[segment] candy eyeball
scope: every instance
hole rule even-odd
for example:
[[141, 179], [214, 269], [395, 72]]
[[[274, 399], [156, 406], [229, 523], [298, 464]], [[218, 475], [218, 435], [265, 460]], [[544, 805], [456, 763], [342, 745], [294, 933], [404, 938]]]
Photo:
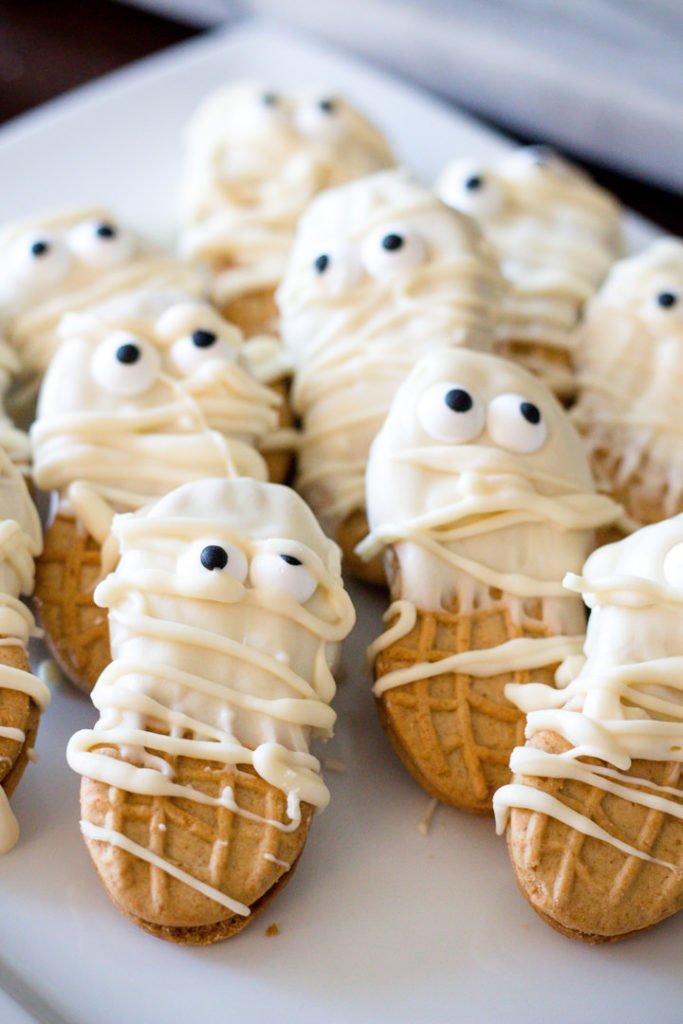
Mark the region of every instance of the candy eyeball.
[[519, 174], [523, 175], [529, 172], [548, 172], [565, 177], [578, 173], [578, 169], [574, 168], [554, 150], [546, 145], [538, 144], [521, 147], [509, 157], [506, 163], [506, 171], [513, 175]]
[[483, 404], [477, 395], [470, 390], [455, 382], [442, 382], [429, 387], [420, 399], [417, 410], [418, 418], [422, 426], [430, 436], [439, 441], [454, 443], [465, 443], [473, 441], [482, 432], [485, 421], [485, 412]]
[[274, 591], [287, 594], [303, 605], [313, 596], [317, 588], [317, 581], [315, 577], [300, 559], [291, 553], [267, 551], [258, 553], [252, 559], [250, 570], [250, 581], [255, 588]]
[[683, 295], [677, 290], [673, 288], [663, 288], [654, 294], [651, 301], [651, 306], [654, 312], [667, 318], [674, 317], [679, 318], [683, 317]]
[[189, 545], [183, 552], [178, 562], [178, 571], [180, 575], [204, 579], [208, 576], [215, 582], [229, 577], [243, 584], [248, 575], [248, 561], [245, 552], [238, 546], [224, 540], [200, 539]]
[[238, 345], [228, 338], [220, 336], [214, 328], [205, 328], [199, 327], [191, 332], [177, 339], [172, 345], [170, 351], [171, 362], [177, 371], [183, 375], [188, 376], [210, 362], [217, 360], [228, 363], [233, 363], [237, 360], [239, 352]]
[[679, 543], [669, 550], [664, 558], [663, 569], [665, 579], [670, 585], [679, 589], [683, 589], [683, 543]]
[[311, 268], [314, 279], [318, 281], [330, 295], [336, 296], [340, 295], [358, 283], [362, 276], [363, 270], [358, 249], [353, 243], [346, 241], [341, 241], [326, 248], [313, 259]]
[[132, 235], [111, 221], [92, 219], [76, 225], [68, 235], [69, 246], [84, 263], [97, 268], [105, 268], [114, 267], [128, 262], [135, 253], [136, 243]]
[[315, 141], [329, 143], [341, 143], [347, 136], [347, 128], [339, 101], [333, 98], [321, 98], [316, 101], [303, 103], [296, 111], [294, 121], [296, 129], [304, 136]]
[[439, 187], [439, 193], [442, 200], [448, 205], [475, 218], [486, 218], [498, 214], [505, 206], [505, 197], [503, 191], [490, 174], [477, 165], [457, 163], [442, 178]]
[[271, 129], [285, 125], [289, 122], [290, 116], [285, 99], [279, 94], [272, 90], [266, 90], [255, 97], [254, 109], [249, 111], [249, 116], [246, 126], [258, 131]]
[[93, 377], [103, 390], [119, 396], [135, 396], [147, 391], [157, 380], [161, 367], [160, 355], [155, 348], [145, 340], [134, 337], [123, 331], [117, 331], [106, 337], [97, 347], [92, 357], [91, 370]]
[[497, 445], [511, 451], [529, 454], [539, 451], [545, 445], [548, 435], [547, 425], [541, 411], [537, 405], [520, 394], [507, 393], [496, 396], [489, 404], [487, 423], [488, 431], [491, 438]]
[[30, 289], [46, 288], [58, 283], [67, 275], [71, 265], [71, 257], [67, 248], [60, 239], [48, 233], [43, 233], [25, 238], [15, 244], [11, 254], [11, 261], [8, 269], [15, 281]]
[[379, 280], [385, 280], [425, 263], [428, 257], [427, 243], [409, 223], [396, 223], [382, 226], [369, 234], [362, 245], [362, 261], [369, 274]]

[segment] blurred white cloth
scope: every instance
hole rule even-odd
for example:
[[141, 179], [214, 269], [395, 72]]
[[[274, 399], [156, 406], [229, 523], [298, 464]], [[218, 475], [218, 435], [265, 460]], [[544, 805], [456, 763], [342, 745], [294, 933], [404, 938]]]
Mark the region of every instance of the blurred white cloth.
[[142, 0], [144, 5], [203, 24], [214, 24], [240, 13], [266, 14], [313, 32], [404, 75], [457, 102], [523, 134], [567, 148], [580, 155], [674, 189], [683, 189], [683, 0]]

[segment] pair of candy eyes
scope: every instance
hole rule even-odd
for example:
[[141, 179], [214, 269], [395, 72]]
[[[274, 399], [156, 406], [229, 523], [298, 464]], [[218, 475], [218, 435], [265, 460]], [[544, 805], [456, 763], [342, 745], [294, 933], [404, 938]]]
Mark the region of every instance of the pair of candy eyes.
[[[346, 135], [346, 129], [340, 113], [339, 102], [331, 98], [322, 98], [316, 101], [298, 107], [293, 114], [294, 127], [303, 135], [315, 140], [324, 141], [339, 141]], [[284, 120], [289, 114], [282, 102], [281, 97], [273, 92], [263, 93], [260, 99], [263, 108], [280, 120]]]
[[386, 280], [395, 275], [423, 264], [428, 259], [428, 247], [424, 238], [408, 224], [399, 224], [384, 227], [369, 235], [359, 247], [351, 242], [342, 242], [327, 249], [313, 260], [313, 271], [334, 294], [354, 285], [361, 279], [364, 271], [379, 280]]
[[505, 393], [495, 396], [488, 404], [488, 408], [474, 392], [454, 382], [435, 384], [424, 393], [418, 404], [418, 419], [428, 434], [437, 440], [452, 443], [465, 443], [475, 440], [486, 427], [491, 440], [499, 446], [511, 451], [529, 454], [538, 451], [545, 445], [548, 435], [547, 425], [539, 407], [524, 396], [513, 393]]
[[63, 240], [46, 234], [20, 244], [14, 254], [14, 269], [18, 276], [30, 282], [49, 284], [58, 280], [69, 270], [73, 256], [91, 266], [105, 268], [123, 263], [133, 255], [135, 244], [131, 236], [109, 221], [87, 221], [75, 226]]
[[[94, 352], [91, 367], [94, 379], [105, 391], [124, 396], [132, 396], [143, 393], [155, 382], [161, 369], [161, 358], [156, 348], [144, 339], [132, 338], [121, 332], [116, 332], [104, 340]], [[211, 359], [234, 363], [237, 356], [236, 347], [210, 330], [199, 329], [176, 340], [170, 348], [170, 359], [177, 371], [185, 375], [191, 374]]]
[[249, 563], [245, 554], [239, 547], [228, 544], [211, 544], [203, 547], [199, 553], [199, 564], [206, 572], [219, 574], [226, 573], [240, 583], [244, 583], [248, 576], [253, 587], [287, 594], [300, 603], [306, 603], [313, 595], [317, 587], [317, 579], [296, 556], [287, 553], [265, 552], [257, 553]]

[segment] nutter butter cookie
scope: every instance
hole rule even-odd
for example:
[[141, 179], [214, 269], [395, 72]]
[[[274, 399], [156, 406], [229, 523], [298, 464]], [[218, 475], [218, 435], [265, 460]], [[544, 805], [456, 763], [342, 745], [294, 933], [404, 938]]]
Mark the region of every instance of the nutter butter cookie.
[[541, 382], [519, 366], [490, 355], [462, 350], [436, 352], [422, 359], [397, 393], [390, 412], [371, 449], [367, 473], [367, 500], [370, 534], [358, 551], [363, 558], [384, 551], [393, 602], [386, 613], [387, 630], [370, 648], [380, 717], [394, 747], [409, 771], [433, 797], [470, 811], [489, 813], [494, 790], [509, 779], [509, 754], [523, 736], [524, 716], [505, 696], [506, 684], [515, 682], [521, 690], [539, 680], [553, 688], [556, 668], [567, 657], [581, 652], [586, 620], [580, 600], [561, 587], [567, 568], [578, 571], [594, 543], [594, 529], [612, 521], [621, 510], [607, 498], [596, 494], [581, 442], [564, 410]]
[[212, 479], [184, 485], [143, 511], [116, 517], [112, 528], [122, 555], [116, 569], [97, 587], [96, 600], [109, 613], [113, 659], [99, 678], [92, 696], [101, 716], [95, 729], [78, 732], [68, 743], [69, 765], [82, 775], [81, 829], [98, 873], [114, 904], [138, 925], [157, 936], [179, 943], [208, 943], [227, 938], [246, 926], [291, 876], [300, 858], [314, 811], [324, 809], [330, 797], [317, 760], [309, 751], [311, 738], [331, 736], [336, 715], [330, 706], [335, 690], [333, 675], [341, 644], [354, 623], [354, 610], [341, 582], [339, 549], [323, 533], [305, 503], [291, 489], [257, 481]]
[[644, 528], [618, 543], [603, 547], [589, 557], [580, 575], [568, 574], [567, 590], [581, 595], [591, 611], [584, 654], [563, 666], [563, 688], [557, 690], [541, 685], [508, 687], [509, 698], [527, 714], [526, 744], [515, 749], [511, 758], [513, 781], [493, 798], [500, 832], [507, 828], [509, 852], [520, 889], [533, 908], [548, 924], [569, 937], [593, 943], [611, 942], [641, 931], [683, 909], [683, 792], [681, 772], [683, 761], [683, 515]]
[[282, 276], [298, 218], [316, 193], [394, 164], [391, 152], [380, 131], [339, 95], [312, 89], [284, 93], [258, 83], [242, 82], [223, 87], [205, 99], [189, 123], [185, 138], [185, 164], [181, 203], [184, 226], [180, 241], [183, 252], [208, 264], [213, 271], [213, 297], [225, 314], [243, 328], [247, 336], [277, 329], [277, 312], [272, 295]]
[[446, 207], [404, 170], [384, 172], [327, 192], [317, 198], [302, 217], [286, 274], [278, 292], [283, 341], [295, 365], [292, 404], [303, 419], [296, 484], [330, 535], [338, 539], [355, 572], [382, 583], [381, 565], [363, 566], [353, 555], [355, 544], [366, 534], [364, 477], [369, 448], [388, 411], [396, 390], [422, 353], [459, 346], [491, 348], [500, 280], [491, 254], [474, 222]]
[[28, 640], [35, 632], [33, 616], [20, 597], [30, 597], [34, 582], [34, 560], [41, 551], [41, 530], [37, 512], [29, 495], [23, 477], [0, 448], [0, 854], [7, 852], [17, 842], [19, 827], [8, 801], [21, 778], [34, 746], [41, 713], [49, 703], [50, 695], [47, 686], [30, 672], [27, 651]]
[[577, 336], [576, 357], [579, 398], [571, 414], [587, 446], [598, 488], [623, 503], [626, 515], [620, 526], [624, 531], [653, 523], [683, 510], [683, 404], [681, 400], [681, 353], [683, 349], [683, 242], [672, 237], [656, 241], [640, 253], [616, 263], [600, 291], [589, 304], [584, 323]]
[[37, 576], [35, 600], [53, 652], [68, 677], [88, 692], [109, 658], [106, 618], [92, 602], [92, 590], [101, 576], [111, 520], [115, 512], [134, 510], [187, 481], [212, 476], [268, 478], [267, 465], [257, 446], [277, 428], [278, 397], [253, 377], [242, 351], [240, 331], [225, 321], [209, 304], [178, 293], [144, 291], [121, 296], [89, 312], [65, 317], [60, 327], [60, 346], [44, 380], [31, 436], [34, 453], [33, 477], [38, 487], [55, 495]]
[[570, 399], [575, 391], [573, 358], [574, 333], [584, 308], [621, 251], [620, 212], [617, 201], [590, 179], [584, 172], [542, 145], [521, 148], [493, 163], [464, 159], [455, 160], [440, 173], [435, 189], [445, 202], [475, 218], [497, 252], [509, 289], [502, 301], [497, 334], [498, 351], [537, 373], [561, 399]]
[[38, 382], [59, 344], [57, 329], [62, 314], [82, 311], [130, 289], [176, 287], [196, 296], [206, 293], [206, 280], [199, 271], [162, 250], [119, 222], [112, 212], [104, 208], [77, 207], [36, 215], [6, 225], [0, 232], [0, 328], [4, 339], [15, 352], [19, 364], [9, 368], [19, 379], [19, 386], [12, 400], [15, 407], [22, 408], [30, 398], [34, 398]]

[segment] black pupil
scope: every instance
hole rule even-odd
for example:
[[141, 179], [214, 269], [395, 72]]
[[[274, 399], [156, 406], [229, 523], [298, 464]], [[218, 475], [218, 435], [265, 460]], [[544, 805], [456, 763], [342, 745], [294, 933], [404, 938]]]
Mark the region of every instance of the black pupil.
[[334, 101], [330, 99], [324, 99], [319, 102], [319, 109], [325, 113], [329, 114], [334, 112], [336, 108], [336, 105]]
[[539, 423], [541, 419], [541, 412], [535, 404], [528, 402], [521, 402], [520, 409], [521, 415], [531, 424], [535, 425]]
[[35, 256], [39, 257], [44, 255], [48, 252], [50, 247], [48, 243], [41, 240], [39, 240], [34, 242], [31, 246], [31, 253]]
[[677, 303], [677, 297], [673, 292], [661, 292], [657, 297], [657, 301], [661, 308], [671, 308]]
[[473, 404], [472, 396], [465, 389], [451, 389], [445, 396], [445, 404], [453, 411], [459, 413], [466, 413], [472, 408]]
[[326, 270], [329, 265], [330, 260], [328, 255], [322, 254], [315, 259], [314, 263], [314, 267], [317, 273], [322, 273]]
[[292, 555], [286, 554], [281, 554], [280, 556], [283, 561], [287, 564], [293, 566], [298, 566], [302, 565], [302, 561]]
[[116, 349], [116, 359], [123, 364], [134, 364], [140, 357], [140, 350], [137, 344], [131, 343], [124, 343]]
[[277, 101], [277, 95], [273, 92], [268, 92], [262, 95], [262, 103], [267, 106], [272, 106], [276, 105]]
[[214, 344], [217, 339], [215, 333], [205, 330], [200, 329], [193, 332], [192, 337], [192, 341], [195, 346], [199, 348], [207, 348]]
[[200, 560], [203, 567], [210, 571], [224, 569], [228, 563], [228, 555], [224, 548], [217, 545], [208, 545], [202, 549], [200, 556]]
[[398, 234], [392, 233], [384, 236], [382, 240], [382, 245], [385, 250], [392, 251], [400, 249], [404, 243], [403, 237]]
[[108, 223], [101, 223], [96, 228], [95, 234], [99, 237], [105, 239], [111, 239], [116, 237], [117, 232], [114, 226]]
[[467, 178], [465, 182], [465, 189], [473, 191], [480, 189], [483, 185], [483, 178], [479, 175], [474, 174]]

